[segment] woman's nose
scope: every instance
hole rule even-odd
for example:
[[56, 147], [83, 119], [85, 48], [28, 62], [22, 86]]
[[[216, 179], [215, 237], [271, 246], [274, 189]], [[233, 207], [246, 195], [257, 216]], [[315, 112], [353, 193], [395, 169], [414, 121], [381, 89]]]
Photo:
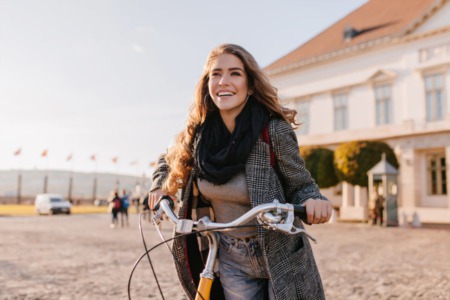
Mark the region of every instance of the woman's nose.
[[228, 77], [227, 75], [223, 75], [219, 81], [219, 85], [222, 86], [227, 85], [228, 83]]

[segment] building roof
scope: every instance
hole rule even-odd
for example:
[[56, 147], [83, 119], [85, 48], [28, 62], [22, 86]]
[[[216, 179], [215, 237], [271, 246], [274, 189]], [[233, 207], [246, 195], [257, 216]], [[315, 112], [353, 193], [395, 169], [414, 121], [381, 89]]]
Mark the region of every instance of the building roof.
[[[276, 73], [288, 69], [293, 69], [302, 62], [341, 50], [351, 48], [363, 44], [380, 40], [388, 40], [392, 38], [404, 36], [412, 31], [425, 21], [430, 15], [449, 0], [369, 0], [368, 2], [352, 12], [310, 40], [291, 52], [272, 63], [263, 69], [270, 73]], [[346, 40], [344, 37], [344, 29], [348, 28], [348, 34], [355, 35], [350, 39]]]
[[386, 159], [386, 154], [382, 152], [382, 157], [380, 161], [373, 167], [367, 172], [368, 174], [379, 175], [385, 175], [383, 174], [390, 175], [396, 175], [398, 174], [398, 170], [389, 163]]

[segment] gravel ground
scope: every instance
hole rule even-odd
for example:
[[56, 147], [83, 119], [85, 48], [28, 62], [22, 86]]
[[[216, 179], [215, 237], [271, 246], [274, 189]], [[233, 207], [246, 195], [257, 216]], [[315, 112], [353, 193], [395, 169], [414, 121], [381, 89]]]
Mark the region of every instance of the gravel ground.
[[[0, 217], [0, 299], [127, 299], [128, 279], [135, 261], [145, 252], [138, 228], [138, 215], [130, 214], [130, 227], [110, 229], [109, 224], [110, 216], [105, 214], [87, 215], [25, 217]], [[320, 242], [313, 246], [328, 299], [450, 299], [450, 228], [421, 229], [372, 227], [365, 224], [334, 223], [307, 228]], [[171, 258], [166, 247], [158, 247], [151, 255], [165, 299], [186, 299], [177, 281]], [[131, 299], [161, 299], [146, 258], [138, 265], [131, 282]], [[143, 222], [144, 234], [149, 248], [160, 241], [153, 226]], [[163, 234], [168, 237], [172, 230], [164, 223]]]

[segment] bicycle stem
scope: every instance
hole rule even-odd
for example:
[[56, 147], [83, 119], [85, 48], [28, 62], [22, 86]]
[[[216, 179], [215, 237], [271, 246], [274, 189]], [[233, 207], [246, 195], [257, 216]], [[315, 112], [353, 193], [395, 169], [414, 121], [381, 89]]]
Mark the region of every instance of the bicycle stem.
[[218, 247], [218, 242], [220, 238], [216, 232], [205, 232], [205, 234], [208, 238], [210, 251], [209, 251], [207, 259], [205, 264], [204, 271], [199, 275], [204, 278], [214, 279], [214, 261], [215, 263]]

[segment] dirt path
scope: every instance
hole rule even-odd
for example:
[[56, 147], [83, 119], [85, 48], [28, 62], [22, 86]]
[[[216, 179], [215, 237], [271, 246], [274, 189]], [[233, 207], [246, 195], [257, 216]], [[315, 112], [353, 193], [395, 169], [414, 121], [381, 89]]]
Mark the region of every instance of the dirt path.
[[[0, 217], [0, 299], [127, 299], [128, 278], [135, 261], [144, 251], [138, 228], [137, 215], [130, 215], [130, 227], [109, 229], [109, 214], [85, 215], [28, 217]], [[319, 244], [313, 246], [322, 276], [328, 299], [450, 299], [450, 229], [377, 228], [361, 224], [330, 224], [309, 227], [310, 232], [318, 238]], [[160, 247], [151, 254], [166, 299], [186, 299], [176, 279], [170, 255], [165, 247]], [[138, 267], [134, 273], [131, 288], [132, 299], [161, 299], [146, 258]], [[148, 246], [154, 246], [159, 240], [154, 229], [146, 222], [144, 230]], [[162, 230], [166, 236], [170, 236], [170, 229], [166, 227]]]

